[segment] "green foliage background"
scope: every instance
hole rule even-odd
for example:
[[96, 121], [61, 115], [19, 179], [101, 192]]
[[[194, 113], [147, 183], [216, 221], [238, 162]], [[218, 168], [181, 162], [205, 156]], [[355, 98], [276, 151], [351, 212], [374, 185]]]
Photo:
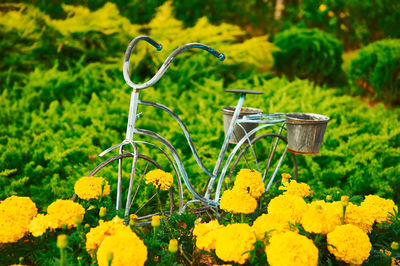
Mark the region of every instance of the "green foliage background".
[[[95, 11], [80, 6], [64, 6], [63, 18], [53, 18], [33, 6], [17, 4], [4, 5], [0, 22], [0, 53], [3, 58], [0, 64], [0, 150], [0, 200], [14, 194], [30, 196], [42, 208], [57, 198], [67, 198], [73, 195], [73, 183], [103, 160], [96, 154], [124, 139], [131, 90], [122, 79], [122, 59], [126, 46], [132, 38], [140, 34], [147, 34], [164, 45], [164, 51], [158, 53], [147, 44], [139, 44], [132, 58], [132, 78], [137, 82], [142, 82], [152, 76], [171, 50], [185, 43], [199, 41], [220, 50], [227, 55], [227, 60], [222, 63], [203, 51], [190, 52], [176, 60], [161, 81], [153, 88], [149, 88], [140, 94], [141, 99], [159, 102], [172, 108], [186, 123], [201, 157], [208, 168], [212, 169], [223, 140], [223, 131], [221, 107], [236, 104], [235, 95], [224, 93], [223, 89], [250, 89], [264, 91], [262, 96], [247, 96], [246, 105], [260, 108], [267, 112], [314, 112], [331, 116], [320, 155], [299, 157], [299, 180], [307, 182], [321, 195], [340, 190], [354, 194], [375, 194], [400, 201], [400, 192], [394, 188], [400, 187], [400, 108], [386, 109], [381, 103], [371, 108], [356, 98], [342, 95], [340, 90], [317, 86], [306, 80], [289, 81], [284, 77], [278, 78], [267, 72], [273, 64], [272, 52], [277, 49], [263, 36], [250, 38], [240, 27], [230, 24], [213, 25], [204, 17], [189, 26], [174, 17], [172, 2], [159, 7], [155, 16], [141, 25], [132, 23], [122, 15], [114, 4], [108, 3]], [[142, 106], [143, 115], [137, 126], [156, 131], [170, 140], [178, 150], [193, 183], [200, 189], [208, 178], [197, 165], [177, 124], [164, 113]], [[110, 167], [102, 172], [112, 185], [115, 192], [117, 168]]]

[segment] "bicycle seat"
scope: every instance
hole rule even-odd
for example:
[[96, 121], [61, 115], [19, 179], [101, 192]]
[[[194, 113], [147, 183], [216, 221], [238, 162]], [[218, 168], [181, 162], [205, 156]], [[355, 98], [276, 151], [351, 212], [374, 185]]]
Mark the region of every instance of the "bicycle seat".
[[223, 91], [233, 93], [248, 94], [263, 94], [263, 92], [250, 90], [239, 90], [233, 89], [231, 90], [225, 90]]

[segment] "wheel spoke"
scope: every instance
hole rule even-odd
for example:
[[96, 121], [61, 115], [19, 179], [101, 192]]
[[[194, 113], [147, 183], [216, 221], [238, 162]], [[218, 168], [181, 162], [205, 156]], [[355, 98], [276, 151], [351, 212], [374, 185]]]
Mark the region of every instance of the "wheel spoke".
[[143, 205], [138, 208], [134, 214], [136, 214], [144, 207], [155, 197], [156, 197], [157, 193], [155, 193], [151, 198], [146, 201]]
[[129, 209], [131, 208], [133, 203], [135, 199], [139, 189], [141, 185], [142, 181], [144, 177], [147, 172], [148, 167], [150, 163], [149, 160], [146, 165], [145, 169], [142, 175], [138, 185], [135, 192], [133, 196], [130, 204]]

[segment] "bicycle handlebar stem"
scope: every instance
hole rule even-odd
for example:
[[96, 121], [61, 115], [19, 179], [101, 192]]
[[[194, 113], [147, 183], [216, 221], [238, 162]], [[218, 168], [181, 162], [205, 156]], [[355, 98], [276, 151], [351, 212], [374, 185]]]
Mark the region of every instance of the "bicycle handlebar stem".
[[148, 42], [152, 45], [159, 51], [162, 49], [162, 45], [158, 43], [148, 36], [143, 35], [135, 38], [131, 41], [126, 51], [124, 59], [123, 70], [124, 79], [129, 86], [136, 90], [148, 88], [148, 87], [152, 86], [158, 82], [168, 68], [171, 63], [177, 55], [186, 50], [193, 48], [199, 48], [205, 50], [209, 52], [216, 57], [221, 61], [225, 60], [225, 55], [206, 45], [199, 43], [191, 43], [183, 45], [172, 52], [168, 57], [155, 75], [151, 79], [146, 82], [142, 84], [136, 84], [131, 81], [129, 74], [129, 63], [131, 55], [133, 49], [139, 41], [144, 40]]

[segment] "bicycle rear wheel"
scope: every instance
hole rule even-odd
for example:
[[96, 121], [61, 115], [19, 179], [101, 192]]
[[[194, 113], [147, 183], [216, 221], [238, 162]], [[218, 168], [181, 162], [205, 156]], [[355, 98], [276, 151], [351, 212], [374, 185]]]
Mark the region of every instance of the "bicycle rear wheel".
[[287, 140], [279, 134], [271, 133], [265, 133], [258, 136], [251, 140], [251, 144], [244, 144], [232, 165], [227, 178], [232, 178], [242, 169], [251, 169], [259, 171], [262, 175], [262, 179], [266, 186], [266, 191], [270, 188], [276, 178], [279, 178], [282, 173], [290, 173], [297, 181], [297, 162], [295, 154], [292, 153], [287, 150]]

